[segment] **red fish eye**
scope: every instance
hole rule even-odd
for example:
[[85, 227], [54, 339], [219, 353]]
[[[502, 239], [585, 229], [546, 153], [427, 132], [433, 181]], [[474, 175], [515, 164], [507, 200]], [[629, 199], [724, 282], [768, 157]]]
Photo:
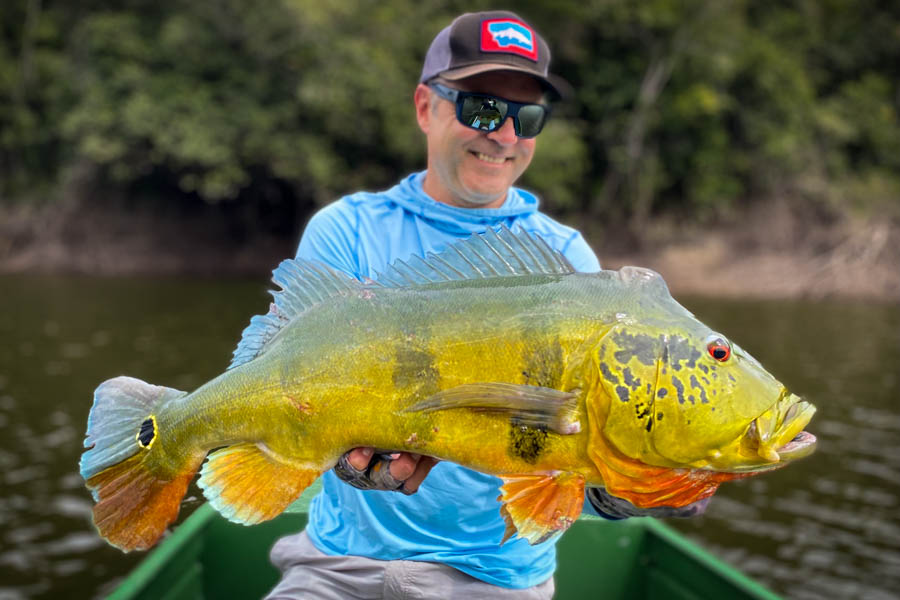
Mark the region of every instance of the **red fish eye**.
[[731, 352], [730, 345], [724, 340], [720, 338], [712, 339], [708, 344], [708, 351], [711, 357], [720, 362], [725, 362], [730, 358]]

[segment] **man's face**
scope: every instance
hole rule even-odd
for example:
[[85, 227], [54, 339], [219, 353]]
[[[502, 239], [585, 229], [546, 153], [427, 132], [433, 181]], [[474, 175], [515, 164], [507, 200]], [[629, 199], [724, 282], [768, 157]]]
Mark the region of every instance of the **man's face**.
[[[503, 204], [509, 187], [517, 180], [531, 162], [535, 147], [535, 138], [527, 139], [516, 137], [512, 118], [507, 118], [500, 128], [492, 132], [483, 132], [464, 126], [456, 120], [455, 104], [436, 96], [425, 86], [421, 84], [416, 89], [415, 100], [419, 125], [427, 137], [428, 169], [423, 188], [435, 200], [456, 206], [467, 207], [496, 208]], [[542, 89], [536, 79], [520, 73], [497, 70], [447, 84], [457, 89], [494, 95], [518, 102], [535, 103], [542, 100]]]

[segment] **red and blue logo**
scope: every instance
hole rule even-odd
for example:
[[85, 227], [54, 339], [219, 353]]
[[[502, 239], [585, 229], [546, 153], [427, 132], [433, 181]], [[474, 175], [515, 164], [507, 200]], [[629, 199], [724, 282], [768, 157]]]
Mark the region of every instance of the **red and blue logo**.
[[536, 38], [533, 30], [521, 21], [513, 19], [491, 19], [482, 22], [481, 33], [481, 50], [485, 52], [496, 52], [517, 54], [536, 62], [538, 58]]

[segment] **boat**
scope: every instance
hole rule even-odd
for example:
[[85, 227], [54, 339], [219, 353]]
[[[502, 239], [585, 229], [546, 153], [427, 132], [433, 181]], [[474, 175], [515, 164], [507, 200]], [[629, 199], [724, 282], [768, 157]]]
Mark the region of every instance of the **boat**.
[[[778, 600], [779, 596], [714, 556], [661, 521], [650, 518], [636, 518], [613, 522], [584, 514], [564, 535], [558, 545], [558, 566], [556, 574], [556, 600], [592, 599], [741, 600]], [[309, 501], [321, 486], [316, 483], [283, 514], [271, 521], [250, 527], [228, 522], [208, 504], [201, 505], [134, 569], [113, 591], [109, 600], [178, 600], [249, 599], [262, 598], [277, 582], [279, 573], [268, 561], [268, 552], [278, 537], [302, 530], [306, 522]]]

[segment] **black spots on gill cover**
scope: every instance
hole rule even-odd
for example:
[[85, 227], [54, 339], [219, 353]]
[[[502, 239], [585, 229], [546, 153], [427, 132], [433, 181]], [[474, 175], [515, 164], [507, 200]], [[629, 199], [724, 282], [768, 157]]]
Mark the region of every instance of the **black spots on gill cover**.
[[509, 438], [509, 446], [508, 451], [511, 456], [517, 457], [529, 464], [536, 464], [540, 456], [545, 452], [548, 441], [548, 433], [546, 428], [523, 425], [515, 419], [512, 419], [510, 423]]
[[139, 445], [144, 448], [148, 448], [156, 436], [156, 423], [155, 419], [152, 415], [142, 422], [137, 438]]
[[667, 395], [668, 391], [667, 388], [661, 387], [660, 387], [657, 392], [657, 397], [659, 398], [663, 398]]
[[617, 395], [622, 402], [629, 402], [629, 390], [626, 386], [618, 385], [615, 389]]
[[636, 391], [641, 385], [641, 379], [634, 377], [629, 367], [625, 367], [623, 371], [624, 382], [626, 386]]
[[600, 367], [601, 373], [608, 382], [612, 384], [618, 384], [619, 380], [617, 376], [611, 371], [606, 363], [601, 362]]
[[702, 357], [702, 353], [695, 348], [690, 341], [679, 336], [674, 336], [666, 340], [666, 347], [668, 351], [668, 362], [674, 370], [679, 371], [684, 365], [692, 369], [696, 367], [698, 359]]
[[681, 381], [677, 377], [673, 376], [671, 380], [673, 385], [676, 389], [678, 400], [680, 404], [684, 404], [685, 400], [684, 393], [684, 387]]
[[701, 399], [701, 404], [708, 404], [709, 401], [707, 397], [705, 388], [701, 385], [693, 373], [690, 378], [691, 388], [695, 388], [699, 390], [699, 395]]
[[659, 354], [660, 342], [658, 338], [654, 338], [645, 334], [630, 334], [624, 331], [618, 331], [612, 335], [612, 342], [620, 349], [614, 353], [614, 357], [620, 364], [627, 364], [631, 358], [635, 358], [641, 363], [648, 366], [652, 366], [655, 362]]
[[635, 405], [635, 415], [638, 420], [647, 419], [647, 422], [645, 426], [646, 431], [651, 432], [653, 422], [652, 415], [652, 407], [644, 402], [640, 402]]

